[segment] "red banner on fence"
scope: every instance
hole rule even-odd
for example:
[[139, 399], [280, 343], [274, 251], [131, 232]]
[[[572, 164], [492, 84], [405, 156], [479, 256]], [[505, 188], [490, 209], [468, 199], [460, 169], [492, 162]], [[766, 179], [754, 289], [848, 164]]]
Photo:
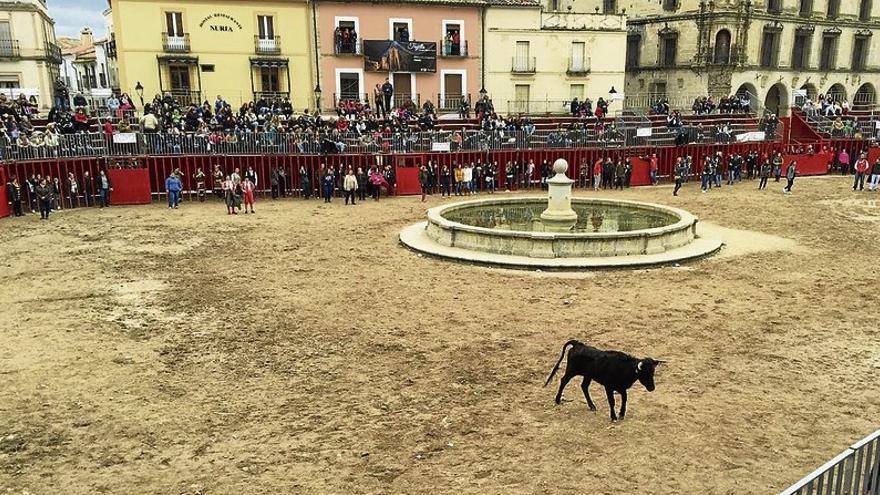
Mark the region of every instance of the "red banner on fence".
[[8, 194], [8, 188], [7, 184], [10, 179], [7, 175], [5, 168], [0, 168], [0, 184], [2, 184], [2, 190], [0, 190], [0, 219], [11, 215], [11, 209], [8, 202], [9, 201]]
[[151, 197], [149, 171], [145, 168], [139, 169], [112, 169], [107, 172], [109, 178], [111, 182], [112, 188], [110, 199], [111, 204], [118, 205], [126, 205], [151, 204]]
[[784, 155], [784, 162], [786, 166], [793, 160], [797, 160], [797, 173], [799, 176], [822, 175], [828, 173], [828, 164], [832, 161], [832, 156], [830, 152], [824, 152], [811, 155]]

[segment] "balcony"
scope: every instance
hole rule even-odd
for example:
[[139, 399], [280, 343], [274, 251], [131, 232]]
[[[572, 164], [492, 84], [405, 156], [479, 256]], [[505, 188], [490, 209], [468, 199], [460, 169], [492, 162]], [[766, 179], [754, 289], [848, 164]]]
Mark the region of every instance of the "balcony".
[[334, 109], [341, 102], [345, 103], [350, 101], [354, 102], [365, 103], [370, 103], [370, 94], [359, 94], [355, 91], [353, 92], [344, 92], [340, 94], [334, 93], [333, 96], [333, 101]]
[[511, 72], [517, 74], [534, 74], [536, 71], [536, 57], [514, 57], [512, 60], [512, 67]]
[[455, 44], [443, 40], [440, 44], [442, 48], [441, 53], [441, 57], [454, 58], [464, 58], [468, 56], [468, 46], [467, 42]]
[[190, 44], [189, 33], [184, 33], [181, 35], [170, 35], [167, 33], [162, 33], [163, 51], [173, 53], [187, 53], [191, 51]]
[[458, 94], [446, 93], [446, 94], [437, 94], [438, 109], [439, 111], [450, 112], [458, 112], [461, 108], [462, 103], [467, 103], [470, 108], [470, 94]]
[[362, 55], [362, 49], [360, 41], [350, 41], [346, 42], [342, 41], [337, 41], [335, 44], [335, 54], [344, 56], [348, 55], [353, 56], [358, 56]]
[[573, 77], [582, 77], [588, 75], [590, 71], [590, 58], [589, 57], [579, 60], [569, 59], [569, 63], [567, 73], [568, 76]]
[[0, 41], [0, 58], [18, 58], [21, 56], [20, 53], [19, 44], [18, 40], [4, 39]]
[[279, 55], [281, 52], [280, 36], [266, 37], [261, 37], [256, 34], [254, 38], [255, 42], [255, 53], [262, 55]]
[[46, 50], [46, 56], [49, 61], [56, 64], [61, 64], [63, 60], [61, 50], [59, 46], [53, 43], [47, 43]]
[[182, 107], [186, 107], [190, 105], [194, 105], [198, 106], [202, 103], [201, 98], [201, 92], [196, 90], [189, 89], [183, 88], [185, 89], [172, 89], [167, 91], [178, 105]]
[[399, 108], [406, 107], [411, 105], [417, 109], [420, 108], [421, 103], [420, 100], [420, 94], [403, 93], [399, 93], [395, 92], [393, 95], [393, 108]]
[[273, 92], [269, 91], [264, 91], [260, 92], [254, 92], [254, 101], [258, 101], [263, 99], [269, 103], [282, 101], [289, 98], [290, 93], [288, 92], [277, 91]]

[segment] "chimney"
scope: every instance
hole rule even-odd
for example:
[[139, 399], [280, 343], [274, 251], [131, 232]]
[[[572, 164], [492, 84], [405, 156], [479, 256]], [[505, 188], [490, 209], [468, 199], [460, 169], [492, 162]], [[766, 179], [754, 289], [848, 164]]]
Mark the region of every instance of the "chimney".
[[81, 31], [81, 36], [80, 40], [81, 42], [81, 46], [90, 46], [94, 44], [94, 37], [90, 28], [86, 27]]

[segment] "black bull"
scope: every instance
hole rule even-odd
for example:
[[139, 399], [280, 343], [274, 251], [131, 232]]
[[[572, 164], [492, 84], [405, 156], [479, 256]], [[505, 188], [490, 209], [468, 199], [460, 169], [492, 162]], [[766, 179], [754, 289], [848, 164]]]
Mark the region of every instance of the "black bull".
[[650, 392], [655, 389], [654, 376], [656, 366], [664, 362], [649, 358], [639, 359], [619, 351], [603, 351], [574, 340], [570, 340], [563, 345], [560, 357], [544, 385], [548, 385], [558, 371], [567, 348], [570, 346], [565, 372], [561, 379], [559, 389], [555, 399], [556, 404], [560, 403], [563, 391], [568, 382], [576, 376], [583, 376], [581, 387], [590, 409], [595, 411], [596, 408], [589, 394], [589, 384], [594, 380], [605, 387], [612, 421], [616, 421], [614, 392], [620, 393], [621, 399], [620, 420], [626, 416], [627, 390], [638, 380]]

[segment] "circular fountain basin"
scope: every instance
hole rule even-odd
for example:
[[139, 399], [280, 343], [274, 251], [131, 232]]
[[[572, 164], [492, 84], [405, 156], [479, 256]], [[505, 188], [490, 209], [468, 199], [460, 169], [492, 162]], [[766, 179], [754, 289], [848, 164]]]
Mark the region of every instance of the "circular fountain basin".
[[428, 220], [405, 229], [401, 234], [401, 241], [409, 247], [432, 255], [472, 262], [513, 267], [558, 269], [638, 266], [662, 264], [705, 256], [719, 250], [722, 242], [700, 239], [697, 235], [697, 217], [683, 210], [649, 203], [611, 199], [571, 198], [571, 207], [578, 215], [577, 222], [565, 232], [553, 231], [559, 227], [544, 224], [540, 214], [547, 206], [547, 198], [492, 198], [445, 205], [427, 210]]

